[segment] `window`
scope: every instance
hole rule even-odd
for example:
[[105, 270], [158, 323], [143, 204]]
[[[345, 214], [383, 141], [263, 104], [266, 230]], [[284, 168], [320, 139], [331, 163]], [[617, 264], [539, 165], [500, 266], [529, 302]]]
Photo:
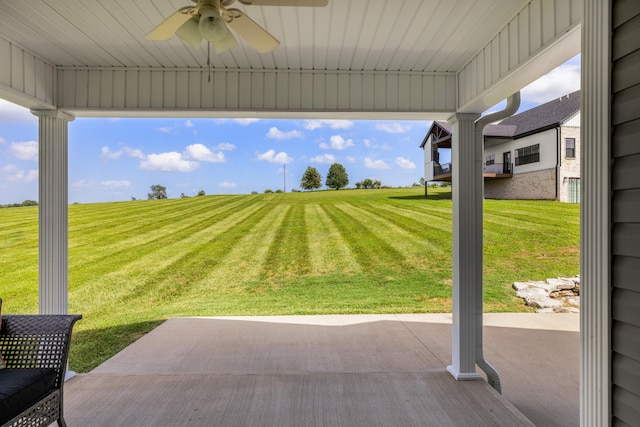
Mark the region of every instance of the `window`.
[[495, 155], [490, 155], [486, 157], [486, 166], [495, 164]]
[[539, 162], [540, 160], [539, 147], [539, 143], [531, 146], [521, 148], [515, 150], [515, 164], [516, 166]]
[[567, 138], [565, 139], [566, 147], [566, 158], [575, 158], [575, 138]]

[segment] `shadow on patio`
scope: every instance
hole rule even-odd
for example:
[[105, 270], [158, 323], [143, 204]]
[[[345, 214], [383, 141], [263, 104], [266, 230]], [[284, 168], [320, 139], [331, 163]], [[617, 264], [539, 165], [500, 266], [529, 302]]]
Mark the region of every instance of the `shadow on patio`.
[[521, 412], [537, 425], [578, 426], [578, 315], [528, 314], [494, 314], [485, 316], [485, 354], [501, 373], [504, 396], [499, 396], [485, 381], [457, 382], [444, 370], [451, 357], [451, 315], [383, 315], [175, 318], [169, 320], [91, 372], [71, 379], [65, 386], [65, 417], [69, 426], [342, 426], [503, 426], [530, 425]]

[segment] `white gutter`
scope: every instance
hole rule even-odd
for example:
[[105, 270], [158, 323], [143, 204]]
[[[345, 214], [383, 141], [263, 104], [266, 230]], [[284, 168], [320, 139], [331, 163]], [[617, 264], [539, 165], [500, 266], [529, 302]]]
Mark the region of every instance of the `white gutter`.
[[[476, 313], [478, 317], [476, 324], [476, 363], [481, 370], [486, 374], [488, 383], [501, 394], [501, 385], [499, 376], [495, 368], [488, 363], [484, 358], [483, 353], [483, 287], [482, 283], [476, 288]], [[483, 130], [486, 125], [496, 121], [501, 120], [515, 114], [520, 105], [520, 91], [507, 98], [507, 104], [504, 110], [483, 116], [475, 122], [475, 143], [479, 143], [484, 145]], [[482, 194], [484, 194], [484, 178], [480, 177], [483, 182]]]

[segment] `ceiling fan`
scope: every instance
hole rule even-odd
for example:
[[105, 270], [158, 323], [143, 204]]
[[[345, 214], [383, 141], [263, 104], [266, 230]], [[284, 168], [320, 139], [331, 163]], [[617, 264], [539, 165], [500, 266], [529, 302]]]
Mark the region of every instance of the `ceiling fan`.
[[[230, 29], [243, 39], [260, 53], [270, 52], [279, 45], [279, 41], [242, 11], [238, 9], [228, 7], [236, 0], [192, 0], [196, 5], [180, 8], [152, 30], [145, 37], [150, 40], [167, 40], [176, 35], [195, 49], [199, 49], [203, 39], [212, 43], [219, 54], [238, 45], [236, 39]], [[244, 5], [269, 6], [303, 6], [322, 7], [328, 5], [328, 0], [237, 0]]]

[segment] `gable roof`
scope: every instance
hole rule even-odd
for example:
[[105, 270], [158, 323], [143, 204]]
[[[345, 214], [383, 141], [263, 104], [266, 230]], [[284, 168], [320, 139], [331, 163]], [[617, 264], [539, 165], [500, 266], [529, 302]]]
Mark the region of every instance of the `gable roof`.
[[[420, 146], [421, 149], [426, 145], [430, 135], [434, 135], [434, 141], [432, 141], [432, 144], [438, 144], [438, 146], [445, 148], [450, 148], [451, 144], [450, 140], [452, 129], [451, 125], [445, 121], [434, 121], [425, 136]], [[443, 140], [447, 140], [448, 137], [448, 144], [442, 144]]]
[[[500, 138], [511, 138], [516, 139], [552, 128], [558, 127], [576, 115], [580, 110], [580, 92], [579, 90], [566, 95], [505, 119], [497, 124], [490, 124], [485, 127], [484, 132], [484, 136]], [[450, 138], [452, 128], [447, 122], [441, 121], [434, 121], [421, 144], [419, 148], [423, 148], [428, 138], [433, 133], [437, 131], [441, 141], [443, 136], [442, 131], [448, 133]], [[440, 144], [438, 145], [444, 148], [444, 145]]]

